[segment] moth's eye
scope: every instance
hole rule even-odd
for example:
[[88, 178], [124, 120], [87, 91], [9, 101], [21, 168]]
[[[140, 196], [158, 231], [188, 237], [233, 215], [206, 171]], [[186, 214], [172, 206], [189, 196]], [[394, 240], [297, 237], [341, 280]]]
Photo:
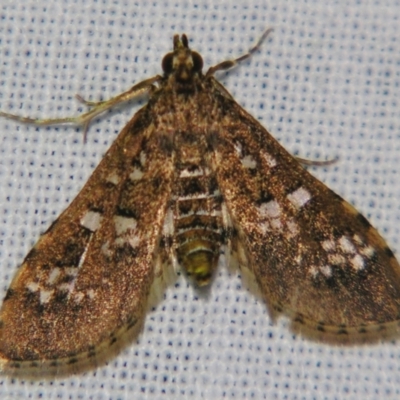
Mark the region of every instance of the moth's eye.
[[200, 54], [196, 52], [192, 52], [193, 67], [193, 71], [196, 72], [201, 72], [203, 65], [203, 60]]
[[165, 55], [162, 61], [162, 68], [164, 72], [168, 74], [172, 72], [173, 70], [173, 61], [174, 53], [169, 53]]

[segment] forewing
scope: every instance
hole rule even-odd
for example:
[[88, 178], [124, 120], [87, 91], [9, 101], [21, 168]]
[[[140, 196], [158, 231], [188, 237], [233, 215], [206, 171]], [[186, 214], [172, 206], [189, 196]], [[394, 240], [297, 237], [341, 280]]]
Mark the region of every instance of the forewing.
[[239, 255], [253, 272], [267, 302], [275, 311], [284, 312], [293, 318], [294, 328], [327, 341], [364, 341], [397, 334], [398, 321], [400, 313], [400, 267], [393, 254], [379, 234], [359, 212], [310, 174], [272, 138], [264, 128], [233, 101], [225, 96], [218, 106], [228, 117], [222, 119], [217, 130], [208, 138], [213, 150], [212, 165], [216, 173], [218, 183], [235, 228]]
[[0, 313], [0, 355], [3, 369], [24, 368], [40, 364], [46, 368], [62, 369], [65, 364], [93, 364], [97, 358], [126, 333], [139, 325], [146, 303], [148, 292], [155, 275], [154, 258], [159, 242], [166, 207], [171, 191], [173, 168], [170, 147], [160, 145], [158, 135], [152, 131], [153, 127], [148, 121], [144, 109], [126, 126], [78, 196], [41, 238], [25, 259], [7, 293]]

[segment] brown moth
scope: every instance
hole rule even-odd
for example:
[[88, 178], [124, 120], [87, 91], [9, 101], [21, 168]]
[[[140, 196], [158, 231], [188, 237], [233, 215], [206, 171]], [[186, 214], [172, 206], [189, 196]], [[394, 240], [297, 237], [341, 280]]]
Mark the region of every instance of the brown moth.
[[47, 230], [27, 256], [8, 289], [0, 314], [0, 369], [9, 373], [45, 374], [68, 373], [94, 366], [109, 355], [110, 349], [118, 348], [139, 329], [143, 320], [150, 289], [167, 264], [180, 265], [198, 287], [211, 283], [223, 247], [234, 254], [241, 265], [252, 272], [271, 311], [291, 316], [294, 330], [328, 342], [365, 342], [398, 335], [400, 308], [400, 267], [393, 254], [379, 234], [359, 212], [306, 171], [259, 123], [237, 104], [228, 92], [214, 77], [214, 72], [230, 68], [253, 53], [268, 34], [269, 29], [250, 52], [235, 60], [222, 62], [203, 73], [203, 57], [190, 49], [186, 35], [173, 37], [173, 51], [164, 57], [162, 63], [163, 75], [147, 79], [111, 100], [98, 103], [84, 102], [93, 108], [79, 117], [38, 120], [0, 113], [3, 117], [41, 125], [65, 123], [83, 124], [86, 130], [92, 118], [109, 108], [142, 92], [149, 92], [149, 101], [124, 128], [75, 200]]

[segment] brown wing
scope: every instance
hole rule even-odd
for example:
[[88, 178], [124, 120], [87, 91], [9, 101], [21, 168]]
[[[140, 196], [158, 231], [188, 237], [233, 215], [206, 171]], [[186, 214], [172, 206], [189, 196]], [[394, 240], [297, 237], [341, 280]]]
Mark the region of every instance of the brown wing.
[[400, 311], [400, 266], [385, 242], [369, 222], [350, 205], [311, 175], [271, 137], [263, 127], [234, 102], [226, 97], [220, 100], [219, 108], [225, 113], [236, 117], [223, 119], [210, 141], [213, 149], [212, 164], [217, 176], [218, 183], [237, 232], [240, 253], [254, 274], [267, 303], [275, 310], [290, 315], [294, 322], [294, 328], [327, 341], [364, 341], [397, 334]]
[[41, 365], [46, 369], [63, 371], [64, 367], [70, 366], [80, 368], [86, 364], [91, 365], [116, 342], [140, 324], [150, 286], [155, 276], [154, 258], [159, 242], [166, 206], [170, 195], [173, 172], [172, 158], [167, 146], [160, 146], [159, 137], [152, 132], [153, 126], [147, 121], [146, 109], [142, 109], [124, 129], [78, 196], [41, 238], [25, 259], [7, 293], [0, 314], [0, 357], [2, 370], [24, 369]]

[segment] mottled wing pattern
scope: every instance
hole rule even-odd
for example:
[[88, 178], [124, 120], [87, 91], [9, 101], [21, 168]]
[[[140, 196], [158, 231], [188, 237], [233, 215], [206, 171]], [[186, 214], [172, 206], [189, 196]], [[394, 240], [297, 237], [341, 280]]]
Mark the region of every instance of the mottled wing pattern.
[[[295, 329], [330, 342], [359, 342], [396, 334], [400, 315], [400, 268], [393, 254], [384, 241], [368, 221], [349, 204], [306, 171], [260, 124], [230, 98], [221, 98], [218, 107], [228, 115], [235, 115], [235, 118], [222, 118], [212, 138], [212, 165], [217, 177], [218, 184], [234, 224], [238, 257], [252, 270], [269, 306], [277, 312], [284, 312], [293, 318]], [[215, 90], [222, 93], [219, 84], [215, 81]]]
[[150, 286], [155, 276], [155, 260], [167, 204], [171, 191], [173, 171], [171, 152], [160, 144], [158, 134], [153, 134], [154, 126], [150, 122], [145, 107], [128, 123], [78, 196], [41, 238], [27, 256], [8, 290], [0, 315], [0, 359], [4, 370], [42, 366], [48, 373], [52, 367], [59, 373], [67, 366], [83, 368], [83, 362], [93, 365], [113, 344], [140, 324]]

